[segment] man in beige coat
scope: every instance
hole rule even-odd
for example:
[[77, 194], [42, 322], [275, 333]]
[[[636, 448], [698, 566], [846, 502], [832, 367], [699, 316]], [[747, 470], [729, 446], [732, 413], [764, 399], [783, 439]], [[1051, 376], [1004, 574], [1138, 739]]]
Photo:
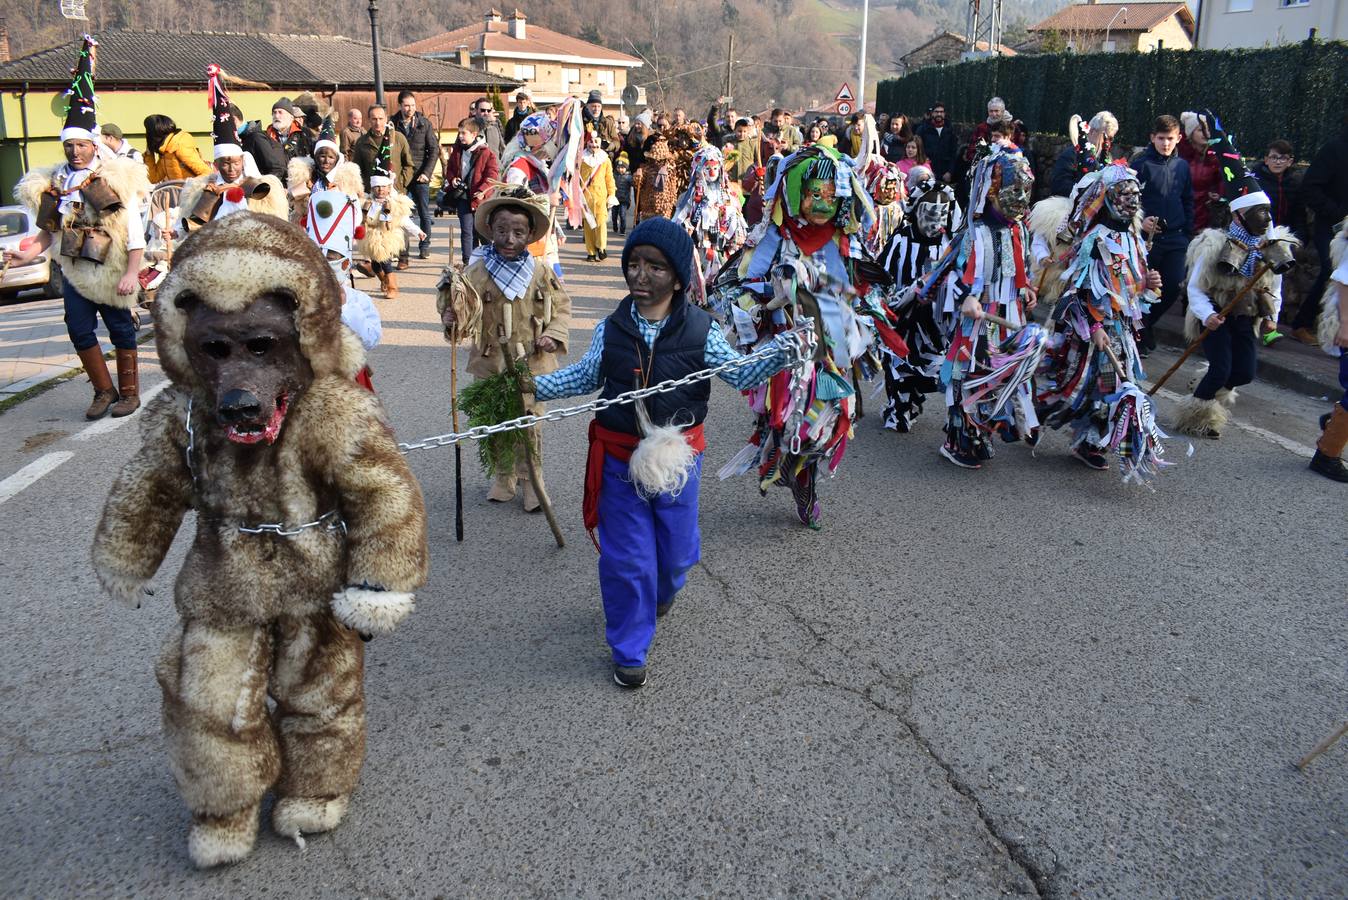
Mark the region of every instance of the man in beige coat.
[[[522, 185], [503, 187], [492, 197], [482, 202], [474, 213], [475, 229], [488, 239], [462, 274], [465, 318], [481, 320], [473, 339], [466, 371], [482, 379], [506, 370], [505, 355], [502, 344], [509, 342], [511, 355], [525, 360], [534, 376], [557, 370], [557, 356], [567, 352], [571, 307], [570, 299], [552, 268], [533, 259], [527, 247], [548, 233], [551, 226], [547, 196], [535, 195]], [[522, 454], [518, 455], [514, 473], [498, 473], [487, 499], [496, 502], [512, 502], [518, 487], [522, 487], [524, 509], [532, 513], [541, 507]], [[437, 303], [448, 337], [458, 322], [449, 293], [442, 290]], [[541, 474], [541, 437], [537, 425], [530, 432]], [[545, 411], [543, 403], [533, 402], [526, 411], [537, 415]]]

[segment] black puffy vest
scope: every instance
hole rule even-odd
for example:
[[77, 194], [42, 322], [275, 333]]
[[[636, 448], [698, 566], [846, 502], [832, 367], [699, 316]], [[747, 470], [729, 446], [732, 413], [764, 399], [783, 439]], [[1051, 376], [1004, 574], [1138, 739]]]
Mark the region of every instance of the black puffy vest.
[[[706, 339], [713, 322], [709, 314], [678, 297], [669, 318], [656, 338], [652, 355], [632, 318], [633, 300], [628, 296], [607, 319], [600, 369], [603, 381], [601, 397], [610, 398], [637, 388], [641, 371], [649, 371], [648, 385], [682, 377], [706, 367], [705, 356]], [[650, 396], [644, 401], [652, 421], [659, 426], [674, 422], [684, 427], [701, 423], [706, 417], [711, 382], [704, 380], [675, 390]], [[640, 435], [633, 404], [623, 404], [598, 411], [595, 418], [603, 428], [635, 435]]]

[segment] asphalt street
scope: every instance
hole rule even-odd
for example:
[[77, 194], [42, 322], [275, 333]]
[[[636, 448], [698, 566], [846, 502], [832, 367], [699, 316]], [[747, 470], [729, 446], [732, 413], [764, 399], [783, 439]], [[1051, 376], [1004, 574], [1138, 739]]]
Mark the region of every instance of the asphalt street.
[[[432, 518], [432, 577], [402, 629], [367, 646], [369, 750], [361, 782], [342, 827], [300, 848], [265, 831], [248, 861], [218, 871], [195, 872], [184, 851], [188, 820], [163, 754], [153, 662], [174, 618], [172, 584], [193, 529], [189, 518], [141, 610], [128, 611], [101, 595], [88, 563], [89, 542], [109, 485], [138, 442], [135, 421], [83, 423], [89, 388], [81, 377], [0, 414], [0, 576], [8, 587], [8, 651], [0, 657], [0, 894], [18, 897], [130, 896], [183, 898], [752, 896], [989, 898], [1010, 894], [1061, 898], [1348, 897], [1348, 739], [1300, 773], [1292, 764], [1346, 716], [1345, 489], [1305, 470], [1323, 401], [1256, 384], [1242, 393], [1235, 426], [1220, 441], [1169, 440], [1170, 467], [1150, 492], [1070, 460], [1064, 434], [1050, 434], [1036, 453], [1010, 445], [980, 472], [959, 471], [938, 457], [940, 410], [932, 406], [911, 435], [883, 432], [873, 397], [837, 477], [823, 484], [824, 531], [802, 529], [785, 490], [761, 498], [752, 478], [718, 482], [712, 473], [742, 446], [750, 421], [739, 395], [723, 384], [714, 389], [702, 499], [703, 561], [657, 633], [647, 688], [624, 693], [610, 681], [592, 548], [579, 521], [587, 416], [547, 426], [544, 470], [569, 546], [558, 551], [542, 517], [489, 503], [474, 446], [465, 447], [467, 540], [453, 541], [453, 451], [412, 453]], [[379, 302], [386, 336], [371, 358], [375, 384], [402, 441], [448, 431], [449, 350], [437, 324], [432, 293], [447, 241], [439, 220], [436, 257], [404, 274], [402, 298]], [[572, 359], [623, 294], [617, 260], [585, 264], [578, 234], [563, 250], [575, 307]], [[1182, 393], [1200, 368], [1192, 362], [1171, 386]], [[145, 388], [163, 381], [147, 348]], [[1148, 365], [1161, 372], [1174, 354], [1157, 353]]]

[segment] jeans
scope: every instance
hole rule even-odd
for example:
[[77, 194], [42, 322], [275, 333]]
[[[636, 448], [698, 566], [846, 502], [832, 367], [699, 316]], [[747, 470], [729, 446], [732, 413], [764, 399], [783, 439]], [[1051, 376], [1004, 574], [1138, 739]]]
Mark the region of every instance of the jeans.
[[[1159, 235], [1148, 254], [1148, 266], [1160, 272], [1162, 279], [1162, 287], [1159, 302], [1151, 307], [1145, 318], [1146, 327], [1150, 330], [1169, 309], [1179, 297], [1186, 280], [1185, 256], [1189, 242], [1188, 236], [1176, 233]], [[1148, 346], [1155, 345], [1149, 333]]]
[[1317, 321], [1324, 294], [1334, 267], [1330, 255], [1330, 246], [1333, 233], [1331, 225], [1327, 223], [1323, 224], [1317, 220], [1313, 234], [1313, 241], [1320, 264], [1319, 271], [1316, 278], [1297, 311], [1293, 324], [1294, 328], [1306, 328], [1314, 331], [1317, 325]]
[[611, 208], [611, 227], [617, 234], [623, 234], [627, 230], [628, 218], [628, 206], [624, 204], [620, 204]]
[[101, 315], [115, 349], [129, 350], [137, 348], [135, 323], [130, 310], [91, 301], [76, 290], [69, 280], [65, 280], [63, 286], [65, 321], [70, 339], [77, 353], [98, 346], [99, 342], [96, 332], [98, 317]]
[[458, 203], [457, 208], [461, 261], [465, 268], [471, 260], [472, 252], [479, 242], [476, 237], [474, 221], [474, 215], [470, 202], [465, 200]]
[[408, 192], [415, 205], [415, 212], [421, 229], [427, 236], [421, 240], [419, 250], [429, 250], [433, 219], [429, 188], [429, 184], [414, 181], [408, 187]]
[[1254, 330], [1254, 318], [1249, 316], [1232, 316], [1220, 327], [1203, 339], [1203, 350], [1209, 364], [1208, 371], [1195, 389], [1194, 396], [1201, 400], [1213, 400], [1219, 389], [1229, 389], [1250, 383], [1254, 379], [1258, 340]]
[[700, 534], [698, 526], [698, 501], [702, 455], [697, 456], [686, 485], [677, 495], [663, 494], [647, 500], [639, 494], [629, 478], [628, 464], [608, 455], [604, 460], [602, 487], [599, 499], [597, 536], [600, 548], [598, 571], [606, 624], [606, 636], [615, 663], [622, 666], [643, 666], [656, 629], [656, 606], [671, 601], [686, 582], [687, 572], [700, 560]]

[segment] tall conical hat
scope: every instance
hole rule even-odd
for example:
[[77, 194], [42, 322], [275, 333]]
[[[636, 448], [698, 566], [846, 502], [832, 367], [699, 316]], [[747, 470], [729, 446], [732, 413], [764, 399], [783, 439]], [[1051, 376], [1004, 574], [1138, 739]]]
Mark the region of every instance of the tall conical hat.
[[343, 155], [340, 150], [340, 146], [337, 140], [334, 125], [331, 116], [326, 116], [323, 120], [317, 139], [314, 145], [315, 156], [319, 150], [326, 147], [336, 153], [339, 161], [343, 160]]
[[243, 150], [239, 142], [237, 131], [230, 109], [230, 101], [224, 86], [220, 66], [210, 63], [206, 68], [208, 100], [213, 116], [212, 130], [214, 147], [213, 158], [218, 159], [222, 157], [238, 157], [243, 155]]
[[96, 141], [99, 137], [96, 116], [96, 100], [94, 82], [97, 43], [91, 36], [85, 34], [75, 67], [71, 70], [73, 78], [71, 85], [64, 94], [67, 101], [65, 123], [60, 135], [61, 141], [76, 140]]
[[387, 186], [392, 186], [394, 182], [391, 159], [392, 124], [388, 124], [385, 128], [370, 180], [370, 187]]

